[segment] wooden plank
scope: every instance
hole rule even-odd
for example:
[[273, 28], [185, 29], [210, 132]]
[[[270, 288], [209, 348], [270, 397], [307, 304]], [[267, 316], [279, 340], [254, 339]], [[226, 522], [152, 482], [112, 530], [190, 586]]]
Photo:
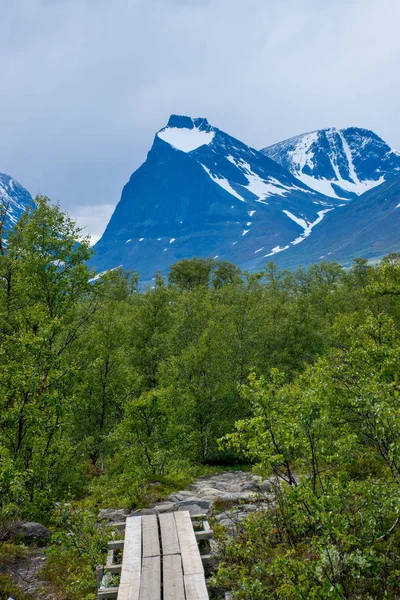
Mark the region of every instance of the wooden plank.
[[164, 557], [166, 555], [180, 554], [180, 549], [174, 513], [164, 513], [159, 515], [159, 520], [161, 532], [162, 549]]
[[116, 573], [120, 573], [122, 568], [122, 565], [120, 564], [111, 564], [106, 566], [106, 570], [111, 573], [115, 574]]
[[181, 555], [177, 554], [165, 555], [163, 559], [163, 600], [185, 600], [185, 596], [183, 575]]
[[115, 587], [111, 588], [107, 588], [98, 591], [97, 598], [99, 600], [117, 599], [118, 589], [118, 587]]
[[209, 597], [204, 576], [205, 575], [199, 574], [195, 574], [191, 575], [184, 575], [184, 581], [186, 596], [186, 600], [209, 600]]
[[204, 570], [190, 516], [189, 511], [179, 511], [174, 513], [176, 524], [179, 542], [181, 550], [183, 569], [184, 575], [191, 575], [200, 574], [204, 577]]
[[209, 531], [211, 530], [208, 520], [204, 520], [203, 523], [203, 527], [204, 531]]
[[104, 572], [104, 567], [103, 565], [99, 565], [96, 567], [96, 571], [97, 587], [99, 588], [101, 584], [103, 578]]
[[109, 550], [108, 550], [106, 566], [106, 568], [114, 564], [114, 551], [115, 550], [111, 549]]
[[140, 582], [139, 585], [139, 589], [137, 589], [133, 581], [129, 583], [125, 582], [120, 584], [118, 589], [118, 593], [117, 600], [123, 599], [124, 600], [139, 600]]
[[124, 545], [124, 540], [114, 540], [109, 542], [108, 543], [108, 548], [111, 549], [123, 549]]
[[147, 515], [142, 517], [142, 530], [143, 550], [142, 554], [143, 558], [151, 557], [160, 556], [160, 546], [157, 515]]
[[118, 592], [118, 600], [139, 600], [141, 572], [141, 563], [142, 543], [141, 538], [142, 528], [141, 517], [129, 517], [126, 522], [126, 526], [120, 584]]
[[144, 557], [142, 561], [142, 569], [140, 593], [139, 600], [161, 600], [161, 560], [160, 556], [153, 556], [151, 557]]

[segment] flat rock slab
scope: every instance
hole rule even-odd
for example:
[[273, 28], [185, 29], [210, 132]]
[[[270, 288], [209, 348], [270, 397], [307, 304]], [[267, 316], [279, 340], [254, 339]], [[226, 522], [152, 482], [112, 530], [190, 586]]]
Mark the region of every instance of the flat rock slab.
[[188, 498], [188, 499], [181, 501], [176, 504], [178, 504], [177, 508], [180, 509], [180, 508], [192, 505], [196, 505], [202, 508], [207, 510], [210, 506], [211, 505], [211, 501], [203, 499], [197, 498]]
[[107, 508], [103, 509], [99, 512], [98, 519], [111, 522], [120, 522], [126, 520], [127, 516], [129, 516], [130, 512], [128, 509], [121, 509]]

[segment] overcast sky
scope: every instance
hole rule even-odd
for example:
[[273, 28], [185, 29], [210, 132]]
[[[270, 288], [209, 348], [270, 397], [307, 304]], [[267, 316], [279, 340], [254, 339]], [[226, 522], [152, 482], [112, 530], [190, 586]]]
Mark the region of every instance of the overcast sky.
[[325, 127], [356, 125], [373, 129], [400, 150], [400, 124], [399, 37], [400, 0], [7, 0], [0, 0], [1, 27], [0, 44], [0, 170], [14, 177], [33, 194], [43, 193], [58, 201], [95, 239], [101, 235], [131, 173], [144, 161], [156, 131], [165, 125], [171, 113], [205, 116], [212, 124], [258, 149], [299, 133]]

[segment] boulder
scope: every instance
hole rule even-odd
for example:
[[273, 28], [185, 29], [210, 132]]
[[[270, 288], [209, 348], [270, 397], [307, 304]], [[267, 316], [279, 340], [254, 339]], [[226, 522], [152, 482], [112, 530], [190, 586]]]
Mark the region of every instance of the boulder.
[[192, 504], [178, 507], [177, 509], [178, 511], [182, 511], [184, 510], [189, 512], [191, 516], [193, 516], [200, 515], [204, 513], [204, 508], [194, 503]]
[[48, 528], [37, 522], [16, 522], [11, 528], [10, 535], [11, 539], [17, 538], [29, 545], [44, 545], [49, 542], [52, 534]]
[[159, 513], [171, 512], [171, 511], [175, 510], [176, 504], [173, 502], [165, 502], [158, 504], [153, 507], [156, 512]]
[[185, 510], [185, 508], [191, 506], [191, 505], [195, 505], [204, 510], [208, 510], [209, 509], [211, 504], [211, 500], [203, 499], [205, 498], [200, 498], [192, 497], [177, 503], [177, 509], [180, 510]]
[[132, 512], [129, 516], [137, 516], [150, 515], [157, 514], [157, 511], [154, 509], [148, 508], [144, 508], [142, 509], [138, 509]]
[[107, 509], [102, 509], [98, 516], [99, 520], [108, 521], [114, 523], [122, 522], [125, 521], [130, 512], [128, 509], [117, 509], [109, 508]]
[[269, 492], [271, 491], [273, 486], [271, 481], [267, 480], [261, 482], [257, 485], [258, 491], [264, 494]]

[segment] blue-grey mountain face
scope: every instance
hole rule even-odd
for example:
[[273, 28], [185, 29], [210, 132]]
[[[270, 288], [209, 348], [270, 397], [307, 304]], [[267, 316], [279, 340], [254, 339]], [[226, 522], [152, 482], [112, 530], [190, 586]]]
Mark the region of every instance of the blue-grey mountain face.
[[13, 226], [18, 220], [22, 214], [28, 207], [34, 205], [33, 200], [29, 192], [11, 177], [0, 172], [0, 208], [5, 207], [7, 211], [5, 224], [7, 228]]
[[389, 179], [400, 171], [400, 153], [394, 150], [383, 140], [369, 129], [353, 128], [339, 129], [334, 128], [321, 130], [297, 136], [261, 150], [264, 154], [277, 162], [308, 186], [331, 197], [346, 199], [352, 199]]
[[276, 257], [276, 261], [279, 266], [292, 269], [300, 265], [306, 266], [323, 261], [336, 261], [345, 265], [351, 263], [353, 258], [362, 257], [370, 259], [378, 259], [392, 252], [400, 252], [400, 173], [387, 181], [365, 193], [360, 197], [330, 213], [324, 221], [315, 228], [312, 235], [300, 245], [289, 249]]
[[196, 119], [172, 115], [167, 126], [158, 132], [146, 161], [131, 177], [123, 190], [121, 199], [101, 239], [95, 246], [96, 254], [91, 263], [99, 272], [121, 265], [138, 271], [143, 279], [148, 279], [158, 270], [164, 270], [178, 260], [195, 256], [229, 260], [239, 265], [272, 256], [293, 244], [297, 245], [310, 234], [313, 227], [323, 219], [326, 214], [340, 203], [336, 198], [330, 198], [309, 188], [276, 162], [209, 124], [206, 119]]

